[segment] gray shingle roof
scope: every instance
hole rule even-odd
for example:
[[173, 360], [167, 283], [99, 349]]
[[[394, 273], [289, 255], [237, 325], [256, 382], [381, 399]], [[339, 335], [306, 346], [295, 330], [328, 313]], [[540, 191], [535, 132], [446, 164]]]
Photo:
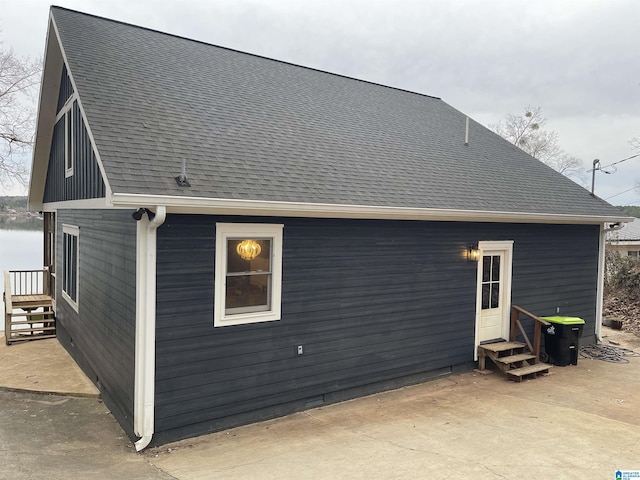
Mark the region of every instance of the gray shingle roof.
[[[588, 192], [472, 120], [470, 126], [470, 146], [464, 146], [465, 115], [439, 99], [260, 57], [52, 6], [54, 21], [112, 192], [313, 203], [601, 216], [621, 215], [605, 202], [590, 196]], [[190, 188], [179, 188], [174, 181], [185, 158]]]
[[614, 242], [619, 241], [636, 241], [640, 242], [640, 219], [635, 218], [630, 222], [625, 224], [620, 230], [613, 231], [608, 234], [608, 239]]

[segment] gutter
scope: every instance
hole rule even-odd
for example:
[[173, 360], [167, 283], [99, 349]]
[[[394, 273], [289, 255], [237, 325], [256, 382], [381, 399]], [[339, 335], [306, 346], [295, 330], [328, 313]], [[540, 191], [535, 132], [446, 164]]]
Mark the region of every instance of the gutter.
[[164, 205], [170, 213], [185, 214], [216, 214], [324, 218], [394, 219], [415, 220], [526, 223], [597, 224], [616, 222], [629, 222], [631, 218], [624, 215], [583, 215], [474, 210], [455, 210], [451, 209], [334, 204], [255, 200], [241, 200], [217, 198], [113, 193], [109, 201], [109, 206], [116, 208], [134, 208], [143, 207], [152, 208], [156, 205]]
[[625, 224], [621, 222], [612, 223], [607, 229], [607, 224], [602, 224], [600, 229], [599, 244], [598, 273], [596, 303], [596, 319], [595, 332], [597, 343], [603, 343], [602, 335], [602, 322], [603, 316], [605, 265], [606, 237], [607, 233], [618, 230], [624, 227]]
[[157, 205], [155, 213], [147, 210], [140, 214], [140, 210], [133, 215], [138, 214], [136, 244], [136, 322], [135, 355], [134, 410], [134, 432], [140, 439], [135, 442], [136, 451], [140, 451], [147, 447], [151, 441], [154, 431], [155, 389], [155, 340], [156, 318], [156, 248], [157, 230], [164, 222], [166, 218], [166, 207]]

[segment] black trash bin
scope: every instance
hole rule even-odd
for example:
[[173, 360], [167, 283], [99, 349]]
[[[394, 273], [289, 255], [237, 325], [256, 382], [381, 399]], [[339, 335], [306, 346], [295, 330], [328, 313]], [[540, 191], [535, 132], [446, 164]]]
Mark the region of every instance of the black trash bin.
[[545, 350], [551, 363], [558, 366], [577, 365], [578, 360], [579, 340], [585, 323], [582, 318], [576, 317], [550, 316], [541, 318], [551, 323], [549, 326], [542, 325], [545, 341]]

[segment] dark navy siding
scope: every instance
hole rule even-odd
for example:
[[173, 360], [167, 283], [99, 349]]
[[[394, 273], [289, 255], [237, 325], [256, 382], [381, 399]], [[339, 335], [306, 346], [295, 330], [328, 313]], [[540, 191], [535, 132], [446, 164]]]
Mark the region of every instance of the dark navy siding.
[[100, 198], [105, 197], [105, 186], [89, 136], [77, 102], [73, 105], [74, 113], [74, 143], [75, 159], [72, 176], [65, 177], [65, 121], [64, 116], [59, 119], [54, 128], [45, 188], [44, 203]]
[[[393, 221], [294, 219], [252, 219], [256, 222], [271, 221], [284, 224], [282, 320], [249, 325], [213, 328], [215, 222], [252, 221], [225, 217], [170, 215], [158, 234], [157, 314], [156, 441], [160, 442], [224, 428], [375, 390], [375, 385], [397, 385], [448, 372], [473, 362], [477, 264], [464, 260], [465, 245], [483, 240], [514, 240], [513, 302], [540, 315], [554, 314], [558, 305], [563, 313], [581, 316], [588, 321], [585, 331], [593, 333], [594, 324], [598, 236], [598, 226], [531, 225]], [[296, 355], [296, 345], [304, 346], [304, 356]]]
[[62, 224], [79, 226], [79, 268], [78, 313], [73, 309], [61, 293], [62, 278], [56, 282], [56, 315], [60, 330], [59, 339], [98, 387], [104, 400], [128, 434], [132, 436], [134, 378], [135, 330], [135, 304], [136, 224], [129, 212], [117, 210], [57, 210], [57, 259], [56, 272], [62, 272]]
[[57, 105], [56, 113], [60, 112], [60, 111], [66, 102], [73, 93], [73, 87], [65, 64], [64, 63], [62, 72], [60, 88]]

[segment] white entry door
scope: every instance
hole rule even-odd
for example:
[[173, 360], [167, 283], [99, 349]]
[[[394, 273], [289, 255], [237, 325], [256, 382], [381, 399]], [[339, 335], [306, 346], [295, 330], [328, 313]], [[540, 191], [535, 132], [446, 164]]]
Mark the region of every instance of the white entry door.
[[480, 242], [479, 247], [480, 252], [478, 268], [478, 281], [476, 323], [476, 346], [483, 342], [499, 339], [507, 339], [509, 332], [509, 315], [511, 295], [511, 262], [513, 241], [506, 242]]

